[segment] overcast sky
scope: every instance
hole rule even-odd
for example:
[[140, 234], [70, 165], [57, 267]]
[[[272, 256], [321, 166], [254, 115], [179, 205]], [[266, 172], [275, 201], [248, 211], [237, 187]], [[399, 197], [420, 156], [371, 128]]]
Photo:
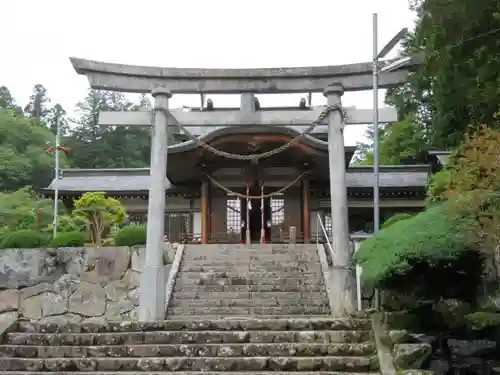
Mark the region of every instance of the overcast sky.
[[[17, 0], [1, 2], [2, 28], [11, 39], [4, 45], [0, 62], [0, 85], [5, 85], [10, 89], [18, 104], [25, 106], [34, 84], [43, 83], [53, 103], [60, 102], [68, 112], [72, 112], [76, 103], [84, 97], [88, 86], [86, 78], [75, 73], [68, 59], [71, 56], [117, 63], [173, 67], [226, 68], [245, 68], [332, 65], [370, 61], [372, 54], [372, 12], [379, 13], [379, 47], [383, 45], [402, 27], [413, 27], [413, 17], [406, 0], [254, 0], [250, 1], [210, 0], [120, 0]], [[372, 108], [372, 93], [368, 92], [345, 93], [342, 104], [361, 108]], [[297, 105], [302, 95], [260, 95], [261, 105]], [[364, 126], [349, 126], [346, 130], [346, 144], [351, 145], [362, 139]], [[171, 99], [171, 108], [186, 105], [199, 105], [199, 97], [176, 95]], [[239, 106], [239, 96], [212, 96], [216, 106]], [[319, 94], [313, 97], [313, 105], [325, 104], [324, 98]], [[382, 105], [383, 93], [381, 89], [380, 100]]]

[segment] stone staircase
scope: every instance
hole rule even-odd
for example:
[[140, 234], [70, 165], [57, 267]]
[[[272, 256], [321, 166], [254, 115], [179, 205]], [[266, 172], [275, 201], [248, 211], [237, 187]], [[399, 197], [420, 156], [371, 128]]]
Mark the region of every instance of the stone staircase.
[[19, 322], [0, 338], [0, 375], [69, 375], [80, 371], [91, 375], [129, 375], [139, 373], [147, 375], [251, 375], [353, 375], [380, 374], [370, 319], [361, 317], [338, 319], [328, 316], [329, 306], [315, 245], [250, 245], [187, 245], [168, 310], [169, 320], [152, 323], [125, 322], [117, 323], [87, 323], [62, 325], [25, 322]]
[[186, 375], [345, 375], [378, 374], [378, 363], [376, 359], [370, 321], [366, 319], [298, 318], [266, 319], [176, 320], [153, 323], [139, 323], [135, 322], [99, 324], [93, 323], [67, 325], [19, 323], [17, 331], [6, 333], [0, 346], [0, 375], [60, 375], [84, 372], [90, 375], [128, 375], [138, 373], [152, 375], [173, 375], [179, 373]]
[[187, 316], [197, 317], [260, 316], [324, 316], [330, 314], [330, 309], [316, 245], [290, 245], [278, 244], [256, 245], [232, 245], [187, 245], [179, 271], [167, 313], [169, 319], [185, 318]]

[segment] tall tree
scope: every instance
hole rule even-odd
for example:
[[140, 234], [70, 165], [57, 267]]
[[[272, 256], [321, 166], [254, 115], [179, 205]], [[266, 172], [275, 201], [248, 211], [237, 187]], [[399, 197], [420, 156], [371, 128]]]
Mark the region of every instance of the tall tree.
[[[0, 190], [12, 190], [20, 188], [27, 185], [31, 185], [35, 187], [47, 187], [53, 177], [54, 158], [46, 151], [47, 143], [53, 140], [53, 136], [48, 129], [40, 126], [36, 120], [15, 115], [12, 111], [0, 108], [0, 166]], [[62, 154], [61, 161], [61, 166], [67, 166], [66, 158]]]
[[[401, 121], [391, 124], [386, 125], [380, 129], [379, 156], [379, 161], [381, 165], [416, 164], [425, 162], [423, 155], [428, 148], [426, 139], [419, 126], [411, 116]], [[355, 162], [361, 165], [373, 165], [373, 126], [369, 126], [365, 134], [367, 141], [358, 143], [358, 149]]]
[[78, 115], [77, 126], [68, 141], [68, 146], [72, 149], [71, 156], [72, 166], [79, 168], [110, 168], [145, 167], [149, 165], [150, 130], [144, 128], [123, 126], [109, 127], [103, 127], [98, 124], [99, 112], [105, 110], [120, 111], [139, 110], [141, 105], [131, 103], [122, 93], [108, 92], [90, 89], [85, 99], [77, 105]]
[[49, 129], [53, 134], [57, 134], [57, 124], [59, 120], [60, 132], [61, 136], [65, 136], [69, 134], [70, 127], [68, 121], [66, 117], [67, 113], [61, 105], [58, 103], [51, 108], [50, 108], [47, 114], [47, 125]]
[[22, 108], [15, 104], [15, 101], [11, 94], [9, 89], [5, 86], [0, 86], [0, 108], [8, 109], [11, 110], [15, 113], [21, 115], [23, 114]]
[[33, 88], [33, 92], [30, 98], [29, 103], [25, 106], [24, 111], [28, 116], [37, 120], [41, 122], [45, 120], [47, 115], [49, 111], [48, 104], [50, 100], [47, 93], [47, 89], [41, 84], [36, 84]]
[[412, 76], [407, 84], [389, 93], [389, 100], [405, 115], [411, 112], [432, 146], [440, 148], [453, 148], [461, 143], [466, 132], [478, 124], [494, 124], [494, 114], [499, 110], [500, 94], [500, 11], [497, 0], [483, 0], [479, 3], [473, 0], [412, 0], [410, 4], [417, 14], [416, 28], [406, 40], [405, 53], [423, 52], [424, 60], [422, 67]]

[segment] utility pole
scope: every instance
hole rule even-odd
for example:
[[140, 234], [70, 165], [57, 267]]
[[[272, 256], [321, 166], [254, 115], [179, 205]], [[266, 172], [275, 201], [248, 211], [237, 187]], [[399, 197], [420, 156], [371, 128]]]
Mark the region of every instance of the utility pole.
[[378, 103], [378, 79], [379, 69], [378, 64], [379, 60], [378, 45], [378, 16], [375, 12], [373, 15], [373, 132], [374, 136], [373, 155], [373, 162], [374, 184], [373, 192], [374, 198], [374, 235], [380, 230], [380, 205], [379, 182], [379, 126], [378, 122], [379, 118]]
[[[373, 231], [375, 235], [380, 229], [380, 173], [379, 169], [380, 163], [379, 157], [380, 157], [379, 145], [380, 141], [379, 132], [378, 88], [379, 84], [379, 71], [386, 72], [396, 70], [404, 65], [411, 59], [408, 57], [404, 57], [395, 61], [381, 69], [379, 66], [379, 60], [387, 55], [407, 34], [407, 28], [402, 29], [384, 46], [380, 52], [378, 50], [378, 15], [374, 12], [373, 17], [372, 46], [373, 44], [373, 132], [374, 136], [373, 151], [373, 164], [374, 184], [373, 188], [374, 210], [373, 215], [374, 227]], [[380, 293], [376, 290], [375, 297], [375, 306], [377, 310], [380, 309]]]
[[54, 170], [55, 176], [54, 195], [53, 214], [53, 237], [56, 237], [57, 233], [58, 213], [59, 186], [59, 182], [60, 166], [59, 167], [60, 161], [60, 157], [59, 153], [60, 145], [60, 114], [57, 114], [56, 121], [56, 132], [55, 149], [54, 153], [55, 157], [55, 166]]

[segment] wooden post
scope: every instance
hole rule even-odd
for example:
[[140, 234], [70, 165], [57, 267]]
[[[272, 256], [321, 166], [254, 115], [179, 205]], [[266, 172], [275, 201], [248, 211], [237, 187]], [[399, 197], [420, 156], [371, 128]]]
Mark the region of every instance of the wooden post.
[[306, 178], [302, 182], [302, 196], [303, 218], [303, 229], [304, 243], [310, 243], [310, 218], [309, 195], [309, 182]]
[[201, 232], [202, 230], [201, 236], [202, 244], [208, 244], [208, 231], [209, 209], [209, 187], [207, 181], [203, 181], [201, 187]]

